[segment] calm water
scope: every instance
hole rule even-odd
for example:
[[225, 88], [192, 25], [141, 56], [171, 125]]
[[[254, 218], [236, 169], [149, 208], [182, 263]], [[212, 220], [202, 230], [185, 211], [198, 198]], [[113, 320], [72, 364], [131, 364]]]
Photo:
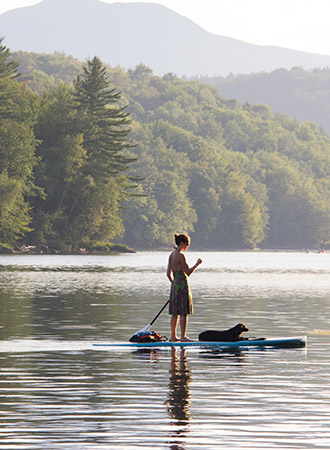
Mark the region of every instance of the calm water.
[[[131, 349], [109, 350], [93, 347], [93, 343], [127, 339], [151, 320], [168, 298], [169, 286], [165, 273], [168, 254], [161, 252], [131, 254], [119, 256], [0, 256], [0, 399], [0, 449], [7, 449], [195, 449], [231, 448], [244, 449], [330, 449], [330, 324], [330, 254], [302, 253], [195, 253], [189, 250], [185, 255], [191, 266], [199, 255], [205, 261], [190, 278], [194, 301], [195, 315], [189, 317], [189, 336], [196, 338], [200, 332], [209, 328], [224, 329], [243, 321], [250, 329], [250, 337], [308, 335], [308, 349], [245, 350], [238, 352], [213, 351], [200, 349], [135, 351]], [[153, 328], [162, 334], [169, 335], [169, 317], [165, 310]]]

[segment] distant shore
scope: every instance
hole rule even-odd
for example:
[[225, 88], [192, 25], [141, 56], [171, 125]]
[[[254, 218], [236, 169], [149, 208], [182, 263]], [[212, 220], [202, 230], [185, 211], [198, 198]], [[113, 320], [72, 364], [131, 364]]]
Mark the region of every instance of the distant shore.
[[[143, 248], [134, 249], [122, 244], [108, 244], [107, 247], [91, 248], [82, 248], [68, 250], [68, 249], [59, 250], [45, 245], [28, 245], [15, 248], [7, 247], [9, 246], [0, 245], [0, 255], [13, 254], [24, 255], [22, 254], [33, 255], [109, 255], [131, 253], [136, 253], [142, 251], [170, 251], [171, 248], [164, 247], [153, 249], [141, 249]], [[259, 253], [268, 252], [289, 252], [312, 253], [327, 253], [330, 249], [328, 245], [327, 246], [310, 249], [290, 249], [276, 248], [262, 249], [258, 248], [250, 249], [211, 249], [191, 248], [190, 250], [194, 252], [200, 252], [204, 251], [209, 252], [261, 252]]]
[[61, 255], [65, 254], [76, 255], [98, 255], [96, 254], [104, 255], [108, 254], [129, 253], [136, 253], [135, 250], [125, 245], [117, 244], [112, 244], [110, 248], [104, 249], [91, 249], [81, 248], [69, 250], [60, 250], [49, 247], [45, 245], [29, 245], [23, 246], [16, 248], [12, 248], [5, 246], [0, 246], [0, 254], [19, 254], [42, 255], [57, 255], [55, 254]]

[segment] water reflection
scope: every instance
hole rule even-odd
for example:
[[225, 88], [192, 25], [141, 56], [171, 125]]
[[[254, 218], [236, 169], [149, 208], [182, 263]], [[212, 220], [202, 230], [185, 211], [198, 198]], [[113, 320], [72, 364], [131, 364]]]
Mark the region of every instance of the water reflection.
[[162, 352], [160, 349], [152, 348], [142, 348], [132, 352], [132, 353], [137, 356], [138, 359], [145, 362], [149, 362], [151, 364], [155, 364], [159, 362], [161, 358]]
[[169, 384], [169, 398], [167, 402], [168, 410], [171, 418], [176, 420], [172, 423], [179, 426], [188, 424], [191, 416], [190, 414], [189, 407], [191, 403], [190, 398], [189, 383], [191, 380], [191, 370], [188, 368], [187, 363], [186, 351], [183, 347], [182, 349], [172, 348], [171, 351], [171, 366]]
[[[233, 359], [238, 363], [243, 363], [245, 359], [246, 355], [241, 349], [237, 348], [219, 349], [215, 348], [211, 348], [211, 349], [204, 350], [200, 352], [200, 358], [211, 359]], [[245, 349], [245, 351], [250, 351], [247, 349]]]
[[[191, 414], [190, 410], [191, 404], [191, 396], [189, 384], [192, 381], [191, 370], [188, 365], [186, 350], [185, 348], [178, 348], [172, 347], [170, 351], [169, 384], [169, 389], [167, 399], [164, 403], [170, 418], [170, 427], [168, 444], [170, 450], [186, 450], [187, 438], [190, 431], [190, 426]], [[141, 361], [157, 365], [162, 361], [167, 361], [168, 350], [154, 349], [146, 348], [131, 352]]]
[[171, 424], [174, 427], [170, 434], [170, 446], [171, 450], [185, 449], [185, 439], [189, 432], [189, 422], [191, 417], [190, 408], [191, 403], [190, 398], [191, 396], [189, 386], [191, 379], [191, 371], [187, 364], [186, 350], [183, 348], [179, 349], [173, 347], [171, 350], [171, 365], [169, 383], [169, 395], [166, 403], [168, 412], [171, 419]]

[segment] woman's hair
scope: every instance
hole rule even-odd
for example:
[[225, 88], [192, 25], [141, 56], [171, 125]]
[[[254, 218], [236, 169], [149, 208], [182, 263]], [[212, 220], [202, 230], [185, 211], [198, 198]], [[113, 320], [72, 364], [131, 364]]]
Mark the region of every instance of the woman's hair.
[[175, 234], [175, 242], [178, 247], [182, 241], [184, 243], [188, 245], [189, 245], [190, 241], [190, 239], [188, 235], [184, 234]]

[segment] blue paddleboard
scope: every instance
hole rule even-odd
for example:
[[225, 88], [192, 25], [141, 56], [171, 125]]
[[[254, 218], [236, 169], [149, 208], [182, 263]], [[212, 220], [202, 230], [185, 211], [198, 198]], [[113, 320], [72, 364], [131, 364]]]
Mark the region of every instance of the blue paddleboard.
[[196, 347], [203, 348], [207, 347], [226, 348], [256, 347], [290, 348], [299, 348], [307, 346], [307, 336], [303, 336], [301, 337], [279, 338], [253, 339], [230, 342], [205, 342], [201, 341], [189, 342], [175, 342], [165, 341], [157, 342], [139, 343], [131, 342], [97, 343], [92, 345], [99, 347], [109, 347], [116, 348], [121, 347], [144, 348], [177, 347]]

